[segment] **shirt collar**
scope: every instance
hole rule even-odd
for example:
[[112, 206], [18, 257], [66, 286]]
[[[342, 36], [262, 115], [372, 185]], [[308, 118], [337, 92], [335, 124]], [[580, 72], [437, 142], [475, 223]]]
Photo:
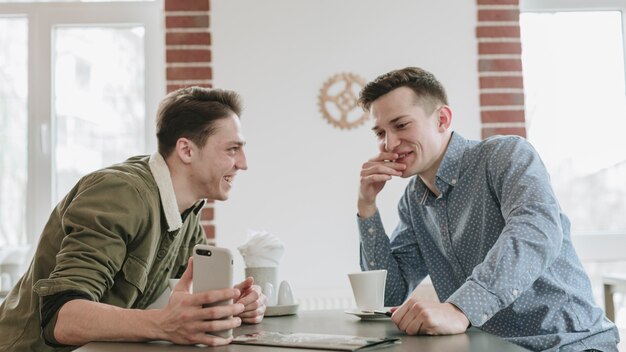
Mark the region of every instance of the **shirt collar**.
[[178, 207], [169, 169], [164, 159], [159, 152], [155, 152], [150, 157], [149, 162], [149, 166], [159, 190], [161, 202], [167, 223], [169, 232], [176, 231], [182, 227], [182, 219], [178, 209]]
[[[442, 161], [437, 171], [436, 186], [443, 194], [450, 186], [455, 186], [458, 181], [462, 159], [466, 145], [467, 140], [459, 134], [455, 132], [453, 132]], [[419, 194], [420, 204], [425, 205], [430, 204], [429, 199], [430, 190], [426, 186], [419, 176], [415, 176], [414, 190]]]
[[459, 134], [455, 132], [453, 132], [444, 156], [437, 172], [437, 177], [451, 186], [455, 186], [458, 182], [462, 159], [465, 149], [467, 140]]

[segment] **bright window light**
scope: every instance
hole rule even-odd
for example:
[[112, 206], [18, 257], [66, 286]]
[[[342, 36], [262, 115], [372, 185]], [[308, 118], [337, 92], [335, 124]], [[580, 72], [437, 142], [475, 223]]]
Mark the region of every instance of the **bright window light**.
[[623, 136], [626, 129], [626, 117], [625, 80], [621, 13], [617, 11], [578, 11], [572, 12], [538, 13], [522, 13], [520, 20], [522, 32], [522, 52], [528, 138], [540, 153], [550, 173], [554, 188], [562, 207], [571, 220], [573, 234], [626, 233], [626, 144], [626, 140]]

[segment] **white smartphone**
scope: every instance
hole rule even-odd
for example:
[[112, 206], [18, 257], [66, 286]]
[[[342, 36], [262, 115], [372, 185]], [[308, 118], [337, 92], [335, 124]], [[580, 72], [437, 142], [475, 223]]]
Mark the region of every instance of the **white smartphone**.
[[[197, 293], [212, 290], [216, 290], [233, 287], [233, 257], [230, 249], [200, 244], [194, 247], [193, 256], [193, 293]], [[209, 333], [213, 335], [227, 338], [232, 336], [232, 329]], [[234, 300], [230, 299], [205, 305], [207, 307], [232, 304]]]

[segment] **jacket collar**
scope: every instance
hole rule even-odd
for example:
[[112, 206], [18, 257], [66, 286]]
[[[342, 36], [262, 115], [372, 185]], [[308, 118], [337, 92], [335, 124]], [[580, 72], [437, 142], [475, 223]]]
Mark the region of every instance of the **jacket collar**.
[[178, 210], [178, 207], [169, 169], [164, 159], [159, 152], [155, 152], [150, 156], [149, 163], [150, 170], [153, 175], [159, 191], [162, 206], [166, 219], [169, 233], [178, 230], [182, 227], [182, 220], [181, 215]]

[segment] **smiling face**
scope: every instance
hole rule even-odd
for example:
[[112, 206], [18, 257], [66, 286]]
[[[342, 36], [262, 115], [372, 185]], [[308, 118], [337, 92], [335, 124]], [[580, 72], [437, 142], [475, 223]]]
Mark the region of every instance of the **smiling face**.
[[407, 87], [401, 87], [393, 90], [377, 99], [371, 104], [370, 113], [374, 120], [374, 125], [372, 129], [378, 138], [380, 150], [396, 153], [400, 156], [394, 161], [407, 165], [401, 177], [410, 177], [417, 174], [423, 179], [433, 181], [451, 135], [449, 128], [451, 120], [451, 111], [447, 105], [438, 106], [432, 111], [424, 111], [424, 108], [417, 103], [418, 99], [413, 91]]
[[210, 200], [226, 200], [238, 170], [247, 170], [247, 163], [244, 149], [245, 141], [242, 134], [239, 119], [234, 113], [229, 116], [215, 121], [215, 133], [209, 137], [202, 148], [198, 148], [194, 145], [195, 153], [192, 153], [189, 178], [197, 199], [206, 198]]

